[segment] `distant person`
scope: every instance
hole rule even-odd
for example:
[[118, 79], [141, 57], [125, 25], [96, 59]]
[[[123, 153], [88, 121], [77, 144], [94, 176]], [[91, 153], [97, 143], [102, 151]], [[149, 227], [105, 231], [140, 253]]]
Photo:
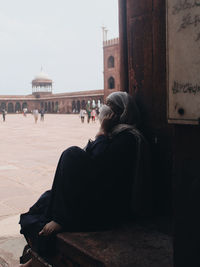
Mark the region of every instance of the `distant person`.
[[39, 114], [38, 109], [34, 109], [33, 112], [33, 114], [34, 118], [36, 124], [38, 120], [38, 116]]
[[90, 122], [91, 114], [91, 110], [89, 109], [86, 110], [87, 114], [87, 122], [89, 123]]
[[4, 109], [2, 109], [2, 114], [3, 120], [5, 123], [6, 111], [5, 109]]
[[95, 122], [96, 114], [95, 108], [94, 110], [93, 108], [91, 114], [92, 122]]
[[85, 114], [85, 110], [83, 108], [82, 110], [81, 108], [80, 113], [81, 122], [84, 123]]
[[27, 108], [23, 108], [23, 114], [26, 118], [27, 111]]
[[40, 118], [41, 121], [44, 121], [44, 114], [45, 112], [43, 108], [40, 112], [41, 117]]

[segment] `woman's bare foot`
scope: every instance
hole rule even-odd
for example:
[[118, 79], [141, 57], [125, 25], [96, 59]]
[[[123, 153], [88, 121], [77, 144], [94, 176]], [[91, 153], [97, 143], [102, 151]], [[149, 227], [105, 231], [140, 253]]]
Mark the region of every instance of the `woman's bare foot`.
[[47, 236], [53, 233], [54, 233], [58, 232], [62, 230], [62, 227], [57, 223], [53, 221], [52, 221], [48, 223], [47, 223], [39, 233], [39, 235], [43, 235]]
[[32, 264], [32, 259], [29, 260], [29, 261], [24, 264], [20, 264], [19, 267], [33, 267]]

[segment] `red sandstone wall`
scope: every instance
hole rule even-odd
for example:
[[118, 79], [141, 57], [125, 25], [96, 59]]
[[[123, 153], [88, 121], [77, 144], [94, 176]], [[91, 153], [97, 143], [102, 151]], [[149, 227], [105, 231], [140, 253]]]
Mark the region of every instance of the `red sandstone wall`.
[[[103, 47], [104, 53], [104, 99], [111, 93], [115, 91], [119, 91], [120, 89], [119, 67], [119, 43], [117, 40], [119, 39], [114, 39], [112, 44], [112, 40], [107, 40], [109, 41], [104, 42], [104, 49]], [[115, 80], [115, 88], [113, 89], [108, 89], [108, 78], [112, 76]], [[108, 68], [108, 58], [111, 56], [113, 56], [115, 60], [115, 63], [114, 68]]]
[[[49, 113], [56, 113], [58, 109], [59, 113], [72, 113], [72, 102], [74, 101], [77, 107], [77, 103], [80, 102], [80, 105], [84, 100], [86, 104], [89, 100], [91, 103], [93, 99], [94, 100], [96, 104], [99, 99], [102, 104], [103, 102], [103, 90], [93, 90], [91, 91], [87, 91], [75, 92], [56, 94], [45, 95], [44, 97], [44, 94], [37, 93], [38, 98], [34, 95], [20, 96], [15, 95], [9, 96], [0, 96], [0, 112], [2, 108], [6, 108], [6, 110], [10, 113], [15, 113], [16, 111], [16, 103], [18, 106], [18, 111], [22, 111], [23, 102], [24, 103], [26, 103], [29, 112], [34, 109], [36, 108], [39, 110], [44, 109]], [[9, 111], [8, 107], [11, 103], [13, 106], [13, 111]], [[58, 104], [58, 108], [56, 108], [56, 103]]]

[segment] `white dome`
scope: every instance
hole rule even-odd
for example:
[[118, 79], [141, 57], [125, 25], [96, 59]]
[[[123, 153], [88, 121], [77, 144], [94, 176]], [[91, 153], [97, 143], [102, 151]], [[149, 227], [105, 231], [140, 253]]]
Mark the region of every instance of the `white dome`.
[[47, 75], [49, 74], [47, 74], [42, 71], [37, 75], [36, 75], [34, 79], [37, 80], [50, 80], [49, 76]]

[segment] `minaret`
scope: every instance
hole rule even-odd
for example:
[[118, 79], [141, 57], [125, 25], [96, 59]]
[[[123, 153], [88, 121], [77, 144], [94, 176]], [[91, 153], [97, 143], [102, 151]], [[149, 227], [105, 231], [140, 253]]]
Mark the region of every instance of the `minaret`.
[[107, 43], [107, 37], [108, 29], [104, 26], [102, 26], [103, 38], [103, 43], [104, 45], [106, 41]]

